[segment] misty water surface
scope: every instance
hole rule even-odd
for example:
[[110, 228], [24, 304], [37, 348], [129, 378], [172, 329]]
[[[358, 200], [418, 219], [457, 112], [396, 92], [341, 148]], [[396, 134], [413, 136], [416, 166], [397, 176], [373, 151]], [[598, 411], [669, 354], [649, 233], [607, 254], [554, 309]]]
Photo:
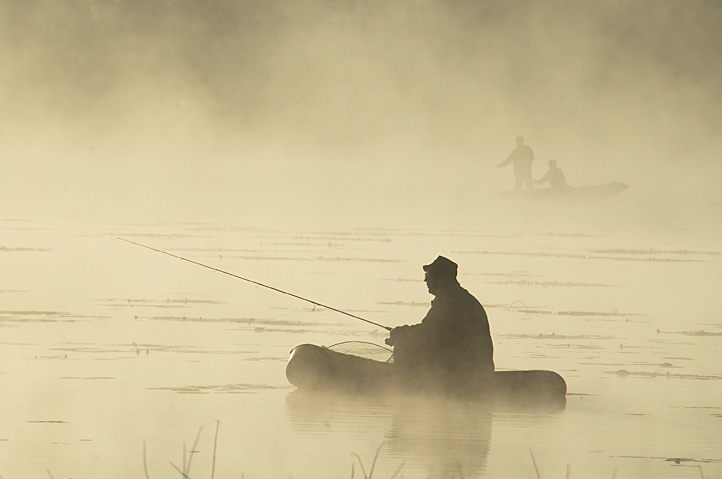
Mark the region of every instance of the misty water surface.
[[[367, 471], [379, 446], [376, 477], [428, 477], [536, 477], [530, 450], [543, 475], [563, 475], [568, 464], [576, 477], [640, 477], [695, 477], [700, 466], [708, 478], [720, 472], [718, 424], [722, 411], [716, 401], [722, 386], [716, 356], [722, 334], [714, 294], [721, 252], [701, 238], [644, 241], [611, 228], [603, 235], [591, 228], [547, 230], [527, 223], [528, 230], [308, 229], [255, 228], [228, 224], [169, 223], [86, 225], [68, 229], [49, 222], [3, 220], [3, 270], [18, 273], [3, 277], [0, 316], [3, 334], [1, 375], [4, 395], [1, 474], [6, 478], [42, 474], [48, 469], [56, 477], [144, 477], [143, 447], [150, 477], [173, 477], [192, 456], [191, 471], [203, 478], [214, 466], [216, 477], [350, 477], [352, 468], [360, 475], [359, 455]], [[341, 315], [121, 241], [120, 236], [288, 290], [390, 326], [420, 321], [429, 305], [419, 266], [444, 253], [460, 264], [460, 281], [488, 307], [498, 369], [552, 369], [565, 376], [569, 389], [567, 408], [559, 413], [489, 409], [476, 404], [444, 404], [432, 400], [310, 396], [293, 389], [283, 376], [289, 349], [300, 343], [330, 344], [351, 340], [383, 343], [384, 331]]]

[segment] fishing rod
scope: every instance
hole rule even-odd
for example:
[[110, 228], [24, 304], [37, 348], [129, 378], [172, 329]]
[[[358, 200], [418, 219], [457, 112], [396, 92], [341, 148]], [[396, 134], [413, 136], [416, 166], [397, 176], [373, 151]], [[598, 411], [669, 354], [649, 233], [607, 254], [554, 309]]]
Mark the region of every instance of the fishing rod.
[[179, 259], [232, 277], [281, 293], [326, 309], [343, 314], [350, 317], [354, 318], [384, 329], [388, 331], [392, 331], [392, 328], [380, 324], [350, 313], [312, 300], [254, 280], [226, 271], [162, 250], [158, 249], [139, 243], [123, 238], [118, 237], [119, 240]]

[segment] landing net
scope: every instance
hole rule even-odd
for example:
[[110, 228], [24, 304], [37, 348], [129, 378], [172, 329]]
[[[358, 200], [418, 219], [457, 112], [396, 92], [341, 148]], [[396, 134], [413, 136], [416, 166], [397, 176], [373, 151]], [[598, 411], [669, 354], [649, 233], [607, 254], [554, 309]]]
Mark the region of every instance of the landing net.
[[349, 341], [345, 342], [339, 343], [327, 347], [327, 349], [344, 354], [356, 356], [381, 362], [393, 363], [393, 351], [390, 349], [373, 343], [357, 341]]

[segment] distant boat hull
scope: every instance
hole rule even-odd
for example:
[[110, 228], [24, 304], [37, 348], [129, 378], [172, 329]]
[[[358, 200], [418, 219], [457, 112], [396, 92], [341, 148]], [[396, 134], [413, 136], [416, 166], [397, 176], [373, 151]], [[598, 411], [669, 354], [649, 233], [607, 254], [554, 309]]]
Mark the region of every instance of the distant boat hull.
[[[410, 387], [398, 371], [394, 364], [382, 362], [336, 352], [324, 347], [308, 344], [302, 344], [292, 349], [286, 370], [286, 376], [290, 383], [302, 390], [319, 391], [334, 391], [360, 395], [403, 394], [427, 394], [429, 390]], [[513, 406], [537, 406], [545, 408], [561, 409], [565, 408], [567, 387], [563, 378], [557, 372], [542, 370], [530, 370], [528, 371], [494, 371], [493, 377], [473, 389], [455, 397], [467, 400]]]
[[623, 183], [618, 183], [614, 182], [594, 186], [555, 188], [539, 188], [528, 190], [512, 190], [496, 192], [500, 197], [508, 199], [535, 200], [552, 200], [565, 201], [590, 200], [613, 197], [627, 189], [627, 185]]

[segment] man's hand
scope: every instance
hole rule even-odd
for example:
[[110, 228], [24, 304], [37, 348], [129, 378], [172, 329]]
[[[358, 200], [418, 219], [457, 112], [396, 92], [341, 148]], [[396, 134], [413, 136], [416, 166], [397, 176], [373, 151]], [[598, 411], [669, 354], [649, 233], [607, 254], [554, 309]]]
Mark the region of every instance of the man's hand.
[[385, 342], [387, 345], [394, 346], [399, 339], [404, 337], [411, 326], [405, 325], [404, 326], [396, 327], [391, 330], [389, 334], [389, 338], [386, 339]]

